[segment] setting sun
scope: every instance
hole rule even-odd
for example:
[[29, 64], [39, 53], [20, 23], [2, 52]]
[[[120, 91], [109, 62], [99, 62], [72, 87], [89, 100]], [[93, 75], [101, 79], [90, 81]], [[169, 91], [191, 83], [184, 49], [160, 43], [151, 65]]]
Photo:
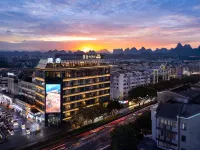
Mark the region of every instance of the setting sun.
[[88, 52], [89, 50], [93, 50], [89, 47], [83, 47], [81, 50], [85, 52]]

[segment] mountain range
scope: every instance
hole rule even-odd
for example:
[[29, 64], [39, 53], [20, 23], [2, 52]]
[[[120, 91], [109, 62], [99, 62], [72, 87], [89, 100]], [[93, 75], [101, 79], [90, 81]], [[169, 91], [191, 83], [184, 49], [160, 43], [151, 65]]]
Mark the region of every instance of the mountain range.
[[[95, 51], [94, 50], [90, 50], [87, 54], [94, 54], [98, 53], [110, 55], [114, 54], [121, 55], [154, 55], [179, 56], [200, 56], [200, 46], [197, 48], [193, 48], [188, 44], [183, 45], [180, 43], [179, 42], [175, 48], [168, 49], [164, 48], [158, 49], [159, 48], [155, 49], [157, 50], [147, 49], [143, 47], [140, 49], [136, 49], [135, 47], [131, 48], [121, 49], [113, 49], [113, 53], [109, 52], [107, 49], [103, 49]], [[1, 55], [8, 56], [20, 56], [27, 55], [32, 54], [30, 55], [51, 54], [84, 54], [86, 53], [80, 50], [73, 52], [69, 50], [50, 50], [46, 52], [36, 51], [29, 52], [27, 51], [8, 51], [4, 50], [6, 51], [0, 51], [0, 57]]]
[[184, 46], [180, 43], [178, 43], [176, 47], [169, 50], [165, 48], [158, 49], [158, 47], [156, 50], [146, 49], [143, 47], [141, 49], [137, 49], [134, 47], [130, 49], [128, 48], [124, 50], [122, 49], [115, 49], [113, 50], [113, 54], [122, 54], [127, 55], [132, 54], [136, 55], [147, 54], [158, 54], [163, 55], [184, 56], [200, 56], [200, 46], [197, 48], [192, 48], [189, 44], [185, 44]]

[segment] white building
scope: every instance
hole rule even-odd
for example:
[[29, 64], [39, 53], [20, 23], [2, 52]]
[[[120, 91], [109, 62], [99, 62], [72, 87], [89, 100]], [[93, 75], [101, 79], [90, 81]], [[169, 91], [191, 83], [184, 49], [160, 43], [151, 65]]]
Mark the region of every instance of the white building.
[[121, 71], [117, 72], [113, 72], [111, 75], [111, 94], [110, 92], [111, 98], [116, 99], [123, 99], [123, 98], [128, 96], [128, 94], [129, 90], [133, 88], [141, 85], [145, 85], [150, 83], [150, 74], [147, 72], [138, 71], [128, 72], [124, 71]]
[[199, 140], [200, 136], [200, 130], [198, 130], [200, 123], [200, 87], [192, 87], [184, 86], [178, 88], [171, 91], [166, 91], [159, 93], [158, 101], [163, 101], [156, 105], [151, 108], [152, 131], [152, 139], [156, 142], [158, 147], [166, 150], [170, 149], [175, 150], [197, 150], [200, 148], [200, 144]]
[[6, 105], [12, 105], [13, 103], [13, 99], [14, 99], [12, 95], [4, 94], [0, 94], [0, 103], [2, 103]]
[[17, 94], [23, 96], [26, 100], [27, 103], [31, 105], [34, 105], [35, 101], [35, 85], [34, 83], [21, 80], [18, 82], [19, 94]]
[[0, 92], [3, 91], [7, 91], [8, 90], [7, 85], [8, 87], [8, 78], [3, 76], [0, 76]]

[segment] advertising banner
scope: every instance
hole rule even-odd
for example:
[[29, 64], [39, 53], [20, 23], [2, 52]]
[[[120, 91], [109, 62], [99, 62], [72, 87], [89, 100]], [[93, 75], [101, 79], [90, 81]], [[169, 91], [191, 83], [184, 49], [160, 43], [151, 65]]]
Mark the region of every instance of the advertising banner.
[[46, 84], [46, 113], [59, 113], [61, 112], [60, 107], [61, 101], [60, 103], [61, 99], [61, 85], [59, 84]]

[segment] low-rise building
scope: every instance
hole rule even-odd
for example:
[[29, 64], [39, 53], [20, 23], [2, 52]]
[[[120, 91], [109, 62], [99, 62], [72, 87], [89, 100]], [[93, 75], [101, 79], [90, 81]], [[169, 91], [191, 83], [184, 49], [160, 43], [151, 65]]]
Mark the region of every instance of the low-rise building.
[[200, 146], [199, 140], [200, 134], [200, 130], [198, 130], [200, 123], [200, 87], [198, 86], [192, 87], [194, 86], [185, 86], [169, 91], [165, 91], [158, 94], [160, 95], [158, 98], [159, 104], [152, 107], [151, 111], [152, 127], [152, 139], [156, 141], [158, 147], [168, 150], [168, 149], [177, 150], [198, 150]]
[[27, 81], [20, 80], [22, 81], [19, 81], [18, 85], [19, 91], [19, 95], [25, 98], [26, 102], [27, 103], [31, 105], [35, 105], [35, 84], [30, 81], [29, 82]]

